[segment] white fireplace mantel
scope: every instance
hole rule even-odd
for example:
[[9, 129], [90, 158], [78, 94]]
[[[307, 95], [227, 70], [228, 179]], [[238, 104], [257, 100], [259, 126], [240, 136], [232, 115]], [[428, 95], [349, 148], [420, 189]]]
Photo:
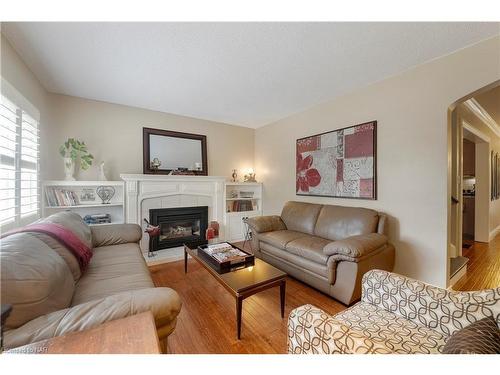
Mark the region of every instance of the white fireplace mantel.
[[[213, 176], [154, 175], [136, 174], [121, 174], [120, 176], [125, 182], [125, 222], [138, 224], [142, 226], [144, 218], [149, 219], [149, 208], [166, 208], [200, 206], [208, 206], [209, 221], [215, 220], [222, 224], [224, 220], [224, 185], [227, 177]], [[144, 235], [141, 245], [143, 253], [147, 253], [149, 244], [148, 238]], [[220, 238], [224, 239], [224, 225], [220, 226]], [[172, 254], [176, 260], [180, 254]]]

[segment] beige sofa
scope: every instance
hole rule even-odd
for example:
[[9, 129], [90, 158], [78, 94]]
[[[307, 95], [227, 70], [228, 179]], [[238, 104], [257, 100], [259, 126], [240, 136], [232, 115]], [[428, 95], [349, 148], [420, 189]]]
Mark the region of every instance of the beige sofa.
[[385, 235], [387, 222], [385, 216], [373, 210], [362, 208], [315, 204], [300, 202], [287, 202], [284, 207], [280, 216], [263, 216], [248, 219], [248, 224], [252, 232], [252, 249], [257, 256], [281, 269], [296, 278], [348, 305], [360, 299], [361, 294], [361, 280], [364, 273], [375, 268], [392, 271], [394, 264], [395, 251]]
[[109, 321], [150, 310], [154, 316], [160, 341], [164, 339], [174, 330], [182, 302], [176, 292], [169, 288], [155, 288], [138, 244], [142, 234], [141, 227], [131, 224], [121, 224], [88, 227], [77, 214], [70, 212], [60, 212], [40, 221], [56, 223], [65, 226], [78, 236], [88, 247], [93, 248], [93, 256], [86, 271], [82, 274], [73, 254], [53, 238], [45, 234], [31, 232], [14, 234], [3, 239], [1, 245], [1, 304], [11, 304], [13, 309], [5, 324], [4, 341], [5, 348], [12, 348], [49, 338], [92, 328]]
[[393, 273], [373, 269], [363, 277], [362, 301], [342, 312], [333, 316], [311, 305], [301, 306], [290, 313], [288, 323], [288, 352], [292, 354], [361, 354], [376, 353], [423, 354], [440, 353], [449, 337], [458, 330], [486, 317], [493, 317], [500, 328], [500, 288], [470, 292], [457, 292], [439, 288]]

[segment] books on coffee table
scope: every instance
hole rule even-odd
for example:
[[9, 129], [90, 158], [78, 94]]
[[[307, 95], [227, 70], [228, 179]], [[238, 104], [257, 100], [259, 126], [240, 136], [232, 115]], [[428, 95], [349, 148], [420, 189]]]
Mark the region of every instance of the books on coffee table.
[[221, 243], [215, 244], [209, 244], [205, 250], [205, 251], [211, 255], [215, 255], [214, 254], [226, 252], [232, 250], [233, 248], [229, 243], [225, 242]]
[[214, 258], [220, 263], [229, 262], [232, 264], [240, 263], [245, 260], [245, 258], [248, 254], [230, 245], [230, 244], [226, 242], [224, 243], [207, 245], [207, 247], [202, 249]]
[[235, 267], [240, 266], [246, 267], [254, 264], [254, 256], [235, 246], [227, 242], [217, 244], [204, 245], [198, 246], [198, 254], [206, 260], [217, 272], [222, 273], [228, 272]]

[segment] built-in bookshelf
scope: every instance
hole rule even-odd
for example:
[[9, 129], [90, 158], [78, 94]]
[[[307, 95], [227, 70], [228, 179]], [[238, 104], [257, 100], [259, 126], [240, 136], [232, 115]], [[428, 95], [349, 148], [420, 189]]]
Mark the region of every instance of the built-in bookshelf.
[[243, 220], [246, 218], [262, 215], [262, 183], [226, 182], [224, 191], [225, 201], [225, 216], [226, 236], [226, 240], [234, 242], [240, 241], [244, 239], [246, 230], [246, 226]]
[[249, 213], [261, 211], [262, 193], [262, 183], [240, 183], [226, 182], [225, 187], [226, 213], [231, 214]]
[[[95, 218], [95, 222], [107, 221], [106, 217], [110, 218], [111, 223], [124, 223], [124, 181], [46, 181], [42, 183], [42, 215], [45, 217], [59, 211], [70, 210], [76, 212], [83, 218], [88, 215], [90, 215]], [[103, 204], [101, 199], [97, 193], [98, 186], [109, 186], [114, 189], [115, 193], [108, 204]]]

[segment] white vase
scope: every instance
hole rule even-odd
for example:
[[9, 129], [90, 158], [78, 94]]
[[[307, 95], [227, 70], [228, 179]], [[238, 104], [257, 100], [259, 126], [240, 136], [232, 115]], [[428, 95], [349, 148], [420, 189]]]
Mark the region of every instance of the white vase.
[[64, 162], [65, 180], [70, 181], [75, 181], [75, 179], [73, 176], [75, 169], [75, 165], [72, 159], [68, 157], [64, 157], [66, 158], [63, 158]]
[[106, 181], [108, 180], [105, 174], [104, 166], [104, 162], [101, 162], [100, 166], [99, 167], [99, 172], [98, 181]]

